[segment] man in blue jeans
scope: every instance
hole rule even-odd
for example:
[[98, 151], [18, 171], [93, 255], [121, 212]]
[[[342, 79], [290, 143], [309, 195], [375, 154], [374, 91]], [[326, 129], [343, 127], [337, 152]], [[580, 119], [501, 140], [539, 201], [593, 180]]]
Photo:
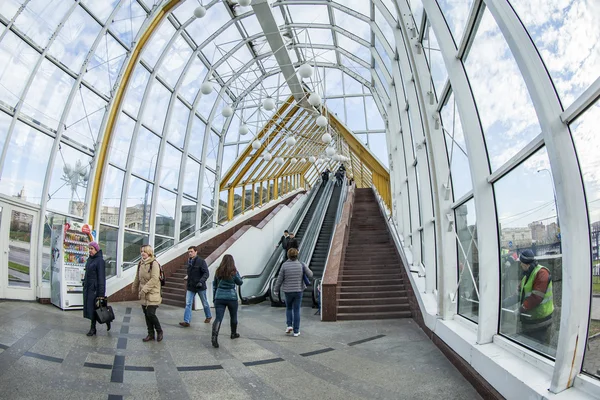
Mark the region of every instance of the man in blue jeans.
[[180, 326], [185, 327], [189, 327], [191, 322], [192, 308], [193, 303], [196, 293], [198, 293], [202, 302], [205, 315], [204, 323], [210, 323], [212, 318], [206, 294], [206, 281], [209, 277], [209, 271], [205, 260], [198, 256], [196, 247], [192, 246], [188, 248], [189, 261], [188, 259], [187, 275], [185, 279], [187, 280], [186, 305], [184, 313], [184, 321], [179, 323]]

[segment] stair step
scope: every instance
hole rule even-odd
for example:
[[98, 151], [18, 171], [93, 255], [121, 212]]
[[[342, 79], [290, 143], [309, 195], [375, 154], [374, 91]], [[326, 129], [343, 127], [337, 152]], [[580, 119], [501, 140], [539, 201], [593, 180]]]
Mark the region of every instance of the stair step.
[[403, 279], [380, 279], [358, 280], [344, 280], [343, 277], [341, 283], [342, 287], [351, 286], [389, 286], [400, 285], [404, 284]]
[[185, 300], [181, 301], [174, 300], [166, 298], [163, 298], [163, 299], [162, 303], [168, 305], [184, 308], [185, 308]]
[[394, 296], [396, 297], [380, 297], [366, 298], [344, 299], [340, 299], [337, 306], [349, 306], [353, 307], [356, 306], [379, 305], [402, 304], [408, 304], [408, 297]]
[[187, 277], [187, 273], [185, 272], [180, 272], [178, 271], [171, 274], [170, 278], [177, 279], [181, 279], [185, 278], [186, 275]]
[[182, 296], [181, 294], [177, 293], [172, 293], [164, 292], [163, 290], [162, 297], [164, 299], [169, 299], [177, 301], [183, 301], [185, 304], [185, 295]]
[[408, 302], [404, 302], [406, 303], [390, 304], [361, 305], [338, 305], [337, 310], [338, 313], [360, 313], [358, 314], [366, 313], [389, 312], [410, 311]]
[[340, 289], [340, 293], [347, 292], [356, 292], [360, 293], [363, 292], [394, 291], [399, 290], [397, 291], [405, 290], [405, 285], [401, 284], [396, 285], [381, 285], [371, 286], [367, 285], [351, 286], [342, 285], [339, 289]]
[[165, 293], [169, 293], [178, 294], [184, 296], [185, 296], [187, 290], [185, 288], [171, 287], [167, 285], [166, 285], [162, 288], [162, 292]]
[[401, 297], [406, 297], [408, 293], [404, 290], [396, 290], [394, 291], [390, 291], [358, 292], [344, 292], [339, 294], [340, 300], [365, 299], [376, 298], [378, 299], [383, 298], [388, 298], [400, 296]]
[[394, 279], [403, 280], [402, 275], [398, 272], [390, 272], [384, 275], [382, 274], [348, 274], [342, 273], [341, 277], [341, 281], [355, 281], [353, 280], [362, 281], [367, 281], [376, 277], [377, 276], [384, 276], [389, 279]]
[[410, 318], [412, 315], [410, 311], [396, 311], [394, 312], [386, 312], [364, 313], [337, 313], [337, 320], [370, 320], [385, 319], [406, 318]]

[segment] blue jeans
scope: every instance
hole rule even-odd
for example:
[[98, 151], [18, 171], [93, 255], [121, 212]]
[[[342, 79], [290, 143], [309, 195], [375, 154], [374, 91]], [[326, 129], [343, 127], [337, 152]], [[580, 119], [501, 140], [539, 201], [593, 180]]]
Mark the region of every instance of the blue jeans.
[[216, 315], [215, 324], [220, 323], [223, 319], [226, 307], [229, 309], [230, 321], [231, 324], [237, 324], [238, 320], [237, 321], [238, 301], [236, 300], [220, 300], [218, 299], [214, 301]]
[[293, 332], [298, 334], [300, 323], [300, 311], [303, 293], [304, 292], [293, 292], [289, 293], [285, 293], [286, 310], [286, 314], [287, 326], [293, 327]]
[[[184, 321], [188, 323], [192, 322], [191, 321], [193, 303], [196, 292], [191, 291], [187, 290], [186, 295], [186, 304], [184, 314]], [[206, 318], [211, 318], [211, 314], [209, 305], [207, 299], [206, 294], [206, 290], [197, 292], [200, 296], [203, 306]]]

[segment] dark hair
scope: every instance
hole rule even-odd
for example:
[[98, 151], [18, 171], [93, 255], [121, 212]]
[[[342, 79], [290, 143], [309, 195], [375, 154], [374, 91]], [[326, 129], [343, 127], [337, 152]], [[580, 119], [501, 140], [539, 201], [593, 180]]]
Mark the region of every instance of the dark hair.
[[284, 230], [284, 233], [288, 233], [288, 230]]
[[290, 248], [287, 252], [288, 258], [292, 261], [296, 261], [298, 257], [298, 249], [294, 248]]
[[227, 253], [223, 258], [220, 264], [215, 273], [215, 276], [219, 279], [228, 279], [234, 276], [238, 272], [235, 266], [235, 262], [232, 256]]
[[194, 250], [194, 252], [197, 252], [197, 247], [195, 246], [191, 246], [187, 249], [190, 250]]

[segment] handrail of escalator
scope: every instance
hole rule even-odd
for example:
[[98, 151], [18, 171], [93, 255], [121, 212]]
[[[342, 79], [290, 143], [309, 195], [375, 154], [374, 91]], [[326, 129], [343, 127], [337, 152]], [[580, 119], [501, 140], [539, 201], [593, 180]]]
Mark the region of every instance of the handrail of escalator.
[[[266, 285], [262, 284], [260, 289], [256, 290], [256, 295], [248, 296], [242, 296], [242, 286], [240, 286], [238, 291], [241, 301], [247, 303], [249, 300], [259, 298], [265, 296], [270, 286], [269, 283], [269, 278], [273, 275], [273, 271], [276, 266], [280, 265], [283, 258], [283, 252], [278, 248], [273, 251], [273, 253], [265, 265], [260, 273], [251, 275], [244, 275], [243, 279], [257, 279], [265, 275], [265, 271], [271, 270], [265, 278]], [[318, 192], [321, 186], [315, 185], [310, 191], [309, 197], [306, 203], [301, 210], [297, 213], [289, 227], [293, 232], [298, 229], [304, 219]]]
[[348, 190], [347, 178], [344, 176], [342, 183], [342, 192], [340, 195], [340, 197], [338, 205], [336, 212], [335, 224], [336, 226], [340, 219], [342, 214], [345, 201], [347, 196]]
[[313, 281], [313, 286], [312, 295], [313, 305], [315, 305], [315, 303], [320, 310], [320, 286], [322, 279], [318, 278]]

